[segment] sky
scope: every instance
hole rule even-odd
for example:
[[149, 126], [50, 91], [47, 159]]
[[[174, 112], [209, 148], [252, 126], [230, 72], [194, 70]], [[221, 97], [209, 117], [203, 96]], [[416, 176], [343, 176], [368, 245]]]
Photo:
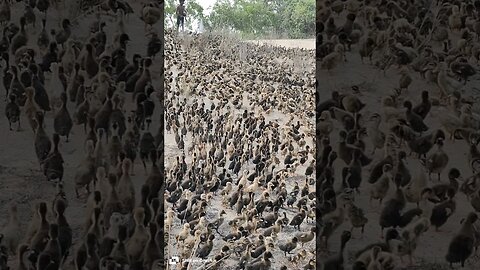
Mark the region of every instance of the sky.
[[[210, 13], [211, 9], [216, 1], [217, 0], [197, 0], [197, 1], [205, 10], [205, 14], [208, 15]], [[188, 7], [188, 0], [186, 0], [186, 3]]]

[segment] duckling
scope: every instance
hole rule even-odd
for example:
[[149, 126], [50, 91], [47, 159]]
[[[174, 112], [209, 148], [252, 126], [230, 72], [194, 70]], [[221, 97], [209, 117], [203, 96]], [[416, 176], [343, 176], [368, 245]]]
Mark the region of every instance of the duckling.
[[291, 250], [292, 251], [297, 247], [298, 239], [297, 237], [293, 237], [290, 241], [284, 243], [280, 243], [278, 246], [280, 250], [284, 251], [285, 257], [287, 254], [291, 254]]
[[370, 117], [370, 121], [373, 123], [367, 129], [368, 134], [371, 139], [371, 144], [372, 142], [373, 149], [371, 154], [374, 155], [376, 150], [379, 149], [383, 149], [384, 145], [385, 145], [386, 137], [385, 133], [380, 130], [380, 125], [382, 120], [380, 114], [376, 113]]
[[447, 198], [447, 193], [449, 189], [450, 189], [454, 190], [455, 194], [459, 189], [459, 185], [460, 187], [458, 180], [462, 179], [461, 178], [461, 174], [460, 171], [456, 168], [451, 168], [448, 173], [448, 175], [449, 183], [442, 183], [432, 186], [432, 189], [436, 196], [442, 201], [446, 200]]
[[60, 109], [56, 114], [54, 120], [54, 129], [57, 134], [61, 136], [65, 136], [66, 138], [66, 142], [70, 141], [69, 140], [69, 135], [71, 130], [73, 126], [73, 122], [69, 112], [67, 108], [67, 94], [64, 92], [62, 92], [60, 97], [62, 104]]
[[150, 4], [143, 6], [141, 13], [141, 18], [145, 23], [145, 29], [147, 29], [147, 26], [153, 27], [153, 25], [157, 23], [161, 17], [161, 10], [155, 6], [151, 4]]
[[161, 40], [158, 38], [158, 34], [154, 32], [152, 32], [151, 35], [151, 37], [147, 46], [147, 55], [148, 57], [152, 57], [152, 59], [154, 59], [157, 53], [161, 51], [162, 45]]
[[62, 46], [63, 49], [63, 44], [70, 38], [71, 34], [71, 23], [69, 19], [63, 19], [61, 24], [62, 28], [57, 34], [56, 32], [55, 39], [56, 43]]
[[122, 144], [120, 140], [120, 137], [118, 133], [118, 126], [115, 122], [112, 126], [113, 132], [112, 131], [112, 136], [108, 144], [107, 148], [108, 154], [109, 152], [110, 164], [111, 166], [115, 166], [117, 165], [118, 157], [123, 148]]
[[58, 148], [60, 138], [58, 134], [54, 133], [52, 137], [54, 146], [52, 151], [46, 158], [42, 163], [43, 167], [43, 171], [48, 181], [59, 179], [57, 180], [61, 182], [63, 178], [64, 169], [63, 165], [64, 161], [62, 156]]
[[393, 168], [391, 164], [386, 163], [382, 167], [382, 175], [372, 186], [372, 187], [370, 191], [370, 201], [373, 199], [378, 199], [380, 204], [381, 204], [388, 192], [390, 187], [390, 182], [393, 181], [393, 177], [392, 170]]
[[352, 201], [348, 201], [347, 204], [348, 216], [350, 220], [352, 227], [350, 231], [353, 232], [354, 227], [355, 228], [361, 228], [361, 232], [363, 235], [365, 225], [368, 223], [368, 219], [365, 215], [364, 210], [354, 205]]
[[40, 112], [37, 112], [36, 116], [37, 128], [35, 131], [35, 151], [40, 164], [42, 164], [48, 156], [50, 152], [52, 144], [51, 143], [50, 139], [46, 133], [43, 126], [44, 124], [44, 114]]
[[131, 160], [125, 157], [122, 164], [122, 175], [119, 180], [118, 185], [118, 198], [122, 203], [125, 209], [129, 212], [133, 211], [135, 204], [135, 189], [132, 181], [129, 175], [130, 173]]
[[427, 91], [422, 91], [422, 99], [421, 103], [416, 106], [412, 109], [413, 112], [418, 115], [424, 120], [430, 111], [432, 104], [431, 106], [431, 102], [429, 98], [429, 92]]
[[[145, 268], [147, 269], [151, 269], [153, 264], [156, 260], [161, 258], [160, 250], [158, 246], [158, 244], [155, 239], [155, 237], [157, 233], [157, 227], [156, 223], [152, 222], [149, 225], [149, 239], [147, 243], [142, 256], [143, 258], [143, 263]], [[200, 253], [199, 257], [203, 254], [204, 254], [201, 249], [197, 249], [199, 255]], [[210, 246], [213, 247], [212, 239], [209, 238], [210, 242]]]
[[471, 256], [474, 248], [475, 237], [474, 228], [473, 222], [474, 224], [478, 219], [477, 214], [471, 212], [463, 222], [463, 224], [460, 230], [452, 239], [449, 245], [448, 251], [445, 257], [447, 261], [451, 266], [455, 263], [460, 262], [463, 268], [466, 260]]
[[320, 269], [327, 270], [334, 270], [343, 269], [345, 268], [344, 261], [344, 256], [343, 254], [347, 243], [351, 238], [351, 233], [348, 231], [344, 231], [341, 235], [341, 246], [338, 255], [331, 257], [327, 259], [323, 262], [323, 269], [321, 265]]
[[62, 199], [58, 199], [55, 204], [54, 210], [56, 214], [56, 222], [58, 225], [58, 240], [60, 245], [61, 251], [61, 256], [64, 262], [67, 257], [68, 257], [70, 248], [72, 244], [73, 233], [71, 228], [65, 216], [65, 211], [67, 207], [66, 202]]
[[38, 212], [40, 219], [39, 225], [37, 230], [30, 243], [30, 248], [38, 252], [41, 252], [44, 248], [47, 243], [47, 240], [49, 232], [49, 223], [46, 216], [47, 214], [47, 205], [45, 202], [41, 202], [40, 204], [39, 202]]
[[427, 186], [427, 179], [426, 172], [422, 169], [420, 169], [417, 175], [412, 180], [405, 188], [404, 192], [406, 200], [411, 203], [416, 203], [418, 208], [420, 202], [422, 198], [422, 192]]
[[335, 68], [339, 62], [343, 59], [344, 50], [345, 50], [343, 45], [342, 44], [339, 44], [335, 45], [334, 51], [324, 57], [321, 62], [320, 68], [322, 69], [326, 69], [329, 73], [330, 75], [331, 70]]
[[123, 213], [123, 206], [121, 202], [119, 201], [117, 189], [117, 176], [114, 174], [110, 173], [108, 177], [108, 181], [110, 185], [110, 192], [104, 204], [103, 211], [105, 221], [104, 226], [105, 228], [109, 228], [110, 226], [109, 222], [113, 213], [118, 212]]
[[49, 225], [49, 240], [42, 253], [50, 255], [51, 260], [55, 263], [59, 265], [61, 258], [62, 255], [61, 250], [61, 246], [58, 238], [59, 234], [59, 227], [57, 224], [53, 223]]
[[17, 132], [20, 128], [20, 109], [17, 103], [15, 94], [10, 94], [9, 98], [10, 102], [6, 105], [5, 110], [5, 114], [8, 120], [9, 124], [9, 129], [12, 130], [12, 123], [17, 123], [18, 121]]
[[148, 241], [148, 233], [144, 225], [145, 211], [143, 208], [137, 208], [134, 210], [135, 230], [132, 236], [129, 240], [126, 245], [126, 249], [130, 264], [133, 263], [140, 259], [140, 257]]
[[84, 65], [84, 67], [83, 67], [87, 74], [89, 79], [92, 79], [99, 71], [99, 66], [95, 56], [94, 57], [93, 51], [93, 47], [89, 42], [86, 46], [87, 54]]
[[18, 217], [17, 205], [14, 203], [9, 204], [9, 218], [8, 222], [2, 229], [0, 233], [3, 238], [1, 239], [2, 245], [6, 247], [9, 253], [16, 254], [22, 235], [22, 231], [20, 229], [20, 223]]
[[50, 36], [48, 32], [46, 30], [46, 19], [42, 19], [42, 29], [37, 39], [37, 45], [40, 50], [40, 51], [44, 52], [47, 50], [50, 43]]
[[408, 69], [405, 67], [403, 67], [400, 71], [400, 76], [401, 74], [399, 81], [399, 87], [400, 91], [404, 90], [408, 90], [408, 88], [412, 82], [413, 81], [409, 74]]
[[432, 211], [430, 219], [430, 222], [435, 228], [437, 232], [439, 228], [440, 227], [447, 222], [448, 218], [455, 212], [456, 208], [456, 202], [454, 201], [455, 191], [454, 189], [449, 189], [447, 193], [448, 198], [447, 200], [436, 205], [435, 206], [432, 210]]
[[89, 189], [90, 182], [94, 179], [95, 175], [95, 167], [94, 148], [93, 143], [90, 139], [87, 143], [87, 154], [84, 160], [77, 167], [75, 175], [75, 192], [78, 199], [80, 197], [78, 189], [82, 187], [86, 187], [88, 193], [90, 193], [90, 187]]
[[127, 264], [128, 264], [127, 254], [125, 244], [125, 239], [126, 241], [128, 235], [126, 226], [122, 225], [120, 225], [118, 229], [117, 240], [110, 254], [111, 257], [118, 263], [123, 266]]
[[11, 53], [14, 54], [15, 54], [17, 50], [23, 46], [27, 45], [28, 40], [28, 36], [25, 30], [26, 20], [26, 18], [22, 16], [20, 19], [20, 31], [12, 38], [11, 43]]
[[440, 181], [440, 175], [441, 173], [445, 168], [448, 164], [449, 160], [449, 156], [443, 151], [443, 139], [439, 138], [436, 143], [438, 148], [436, 152], [431, 154], [428, 158], [425, 163], [425, 167], [427, 168], [430, 178], [432, 173], [437, 173], [438, 175], [438, 181]]
[[423, 121], [422, 117], [413, 112], [412, 107], [412, 103], [408, 100], [404, 102], [404, 106], [407, 110], [406, 113], [406, 118], [412, 129], [416, 132], [422, 133], [428, 130], [428, 128]]

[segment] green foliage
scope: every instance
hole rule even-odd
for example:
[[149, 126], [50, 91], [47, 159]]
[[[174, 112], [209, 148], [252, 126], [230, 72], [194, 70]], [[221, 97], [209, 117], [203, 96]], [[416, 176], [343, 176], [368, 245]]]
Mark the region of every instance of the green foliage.
[[208, 19], [210, 28], [215, 29], [231, 30], [240, 33], [245, 36], [262, 37], [291, 38], [312, 38], [315, 34], [315, 0], [310, 0], [217, 0]]
[[[315, 38], [315, 0], [217, 0], [212, 9], [210, 14], [206, 15], [202, 6], [195, 0], [186, 0], [187, 14], [185, 25], [186, 28], [190, 28], [200, 20], [204, 23], [206, 29], [227, 31], [239, 34], [245, 38]], [[172, 26], [176, 23], [175, 9], [179, 2], [178, 0], [166, 0], [165, 4], [166, 24]]]

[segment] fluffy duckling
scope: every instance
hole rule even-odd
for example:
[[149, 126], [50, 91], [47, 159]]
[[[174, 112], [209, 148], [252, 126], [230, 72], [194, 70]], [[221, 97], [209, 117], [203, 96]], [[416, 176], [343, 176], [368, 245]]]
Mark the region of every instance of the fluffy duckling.
[[454, 201], [455, 191], [454, 189], [450, 189], [447, 191], [447, 195], [448, 199], [445, 201], [438, 204], [433, 207], [431, 215], [430, 220], [431, 225], [435, 227], [436, 231], [438, 231], [439, 227], [446, 223], [450, 216], [455, 213], [456, 207], [456, 202]]
[[382, 174], [378, 180], [373, 184], [371, 189], [370, 192], [370, 203], [372, 199], [378, 199], [380, 204], [381, 204], [383, 200], [387, 194], [390, 188], [390, 182], [393, 181], [393, 169], [392, 164], [387, 163], [382, 166]]
[[17, 204], [11, 203], [9, 207], [9, 219], [7, 223], [3, 228], [0, 233], [3, 237], [1, 240], [3, 247], [4, 245], [11, 254], [15, 254], [19, 245], [22, 236], [22, 232], [20, 229], [20, 223], [18, 217], [17, 208]]
[[278, 246], [280, 250], [284, 251], [285, 257], [287, 254], [291, 254], [291, 250], [292, 251], [297, 247], [298, 239], [297, 237], [293, 237], [291, 240], [284, 243], [279, 244]]
[[42, 164], [43, 166], [43, 171], [48, 181], [50, 181], [58, 179], [59, 182], [61, 182], [63, 178], [64, 169], [63, 165], [64, 161], [62, 156], [58, 148], [60, 138], [58, 134], [54, 133], [52, 137], [54, 146], [52, 151], [47, 157]]
[[11, 53], [14, 54], [15, 54], [18, 49], [26, 45], [27, 45], [28, 40], [28, 36], [25, 30], [26, 20], [26, 18], [22, 16], [20, 19], [20, 31], [12, 38], [11, 43]]
[[42, 252], [44, 248], [47, 243], [47, 241], [49, 233], [49, 223], [47, 219], [47, 204], [44, 202], [40, 202], [38, 208], [38, 214], [40, 218], [39, 224], [35, 234], [31, 240], [30, 244], [30, 248], [38, 252]]
[[351, 233], [348, 231], [344, 231], [341, 236], [341, 246], [338, 255], [329, 258], [324, 261], [323, 266], [320, 267], [320, 269], [327, 270], [333, 270], [344, 269], [344, 255], [343, 255], [345, 247], [347, 243], [351, 238]]
[[404, 106], [407, 110], [406, 113], [406, 118], [411, 128], [416, 132], [422, 133], [428, 130], [428, 126], [424, 123], [422, 117], [413, 112], [412, 108], [412, 104], [409, 100], [404, 102]]
[[147, 243], [149, 238], [148, 233], [144, 225], [145, 211], [143, 208], [136, 208], [134, 211], [135, 229], [134, 233], [127, 243], [126, 248], [127, 253], [130, 263], [133, 263], [140, 259], [140, 257]]
[[463, 268], [466, 260], [470, 257], [473, 252], [475, 240], [474, 224], [478, 219], [477, 214], [471, 212], [463, 222], [463, 224], [459, 232], [454, 236], [449, 245], [448, 251], [445, 258], [449, 262], [451, 267], [455, 263], [460, 263]]
[[383, 149], [385, 144], [386, 138], [386, 137], [385, 133], [381, 131], [380, 126], [382, 119], [380, 115], [381, 114], [375, 113], [370, 117], [370, 121], [373, 123], [367, 128], [367, 134], [368, 134], [371, 141], [373, 147], [372, 154], [373, 155], [377, 149]]
[[348, 217], [351, 223], [352, 227], [350, 231], [353, 232], [354, 227], [355, 228], [361, 228], [361, 232], [363, 235], [365, 225], [368, 223], [368, 219], [365, 215], [364, 211], [353, 203], [353, 201], [348, 201], [347, 204], [347, 209]]
[[406, 200], [411, 203], [416, 203], [418, 208], [418, 206], [422, 198], [421, 192], [427, 187], [427, 177], [426, 172], [422, 169], [420, 169], [418, 173], [412, 180], [405, 188], [404, 192]]
[[89, 188], [90, 183], [95, 177], [95, 165], [94, 150], [93, 141], [89, 140], [86, 145], [87, 149], [87, 153], [85, 159], [77, 167], [75, 175], [75, 192], [78, 199], [79, 195], [79, 188], [84, 187], [86, 188], [88, 193], [90, 193], [90, 186]]
[[334, 69], [338, 63], [339, 62], [343, 59], [344, 50], [344, 46], [338, 43], [335, 47], [333, 52], [327, 55], [322, 59], [320, 67], [321, 69], [325, 69], [330, 73], [332, 69]]
[[131, 160], [125, 157], [122, 164], [122, 175], [119, 180], [117, 190], [118, 188], [118, 196], [124, 207], [129, 212], [133, 211], [135, 204], [135, 189], [132, 181], [130, 177], [130, 172]]
[[64, 92], [62, 92], [60, 97], [62, 104], [60, 109], [56, 114], [54, 120], [54, 128], [55, 132], [59, 134], [61, 136], [65, 136], [68, 143], [69, 139], [69, 135], [71, 130], [73, 126], [73, 122], [69, 112], [67, 108], [67, 94]]
[[416, 106], [412, 109], [413, 112], [418, 115], [424, 120], [430, 111], [432, 104], [431, 106], [431, 102], [429, 98], [429, 92], [427, 91], [422, 91], [422, 99], [421, 103]]
[[436, 173], [438, 176], [438, 181], [440, 181], [440, 177], [441, 173], [446, 167], [447, 166], [449, 161], [449, 157], [443, 150], [443, 139], [439, 138], [436, 143], [438, 148], [436, 152], [431, 154], [428, 158], [425, 163], [425, 167], [426, 167], [430, 178], [432, 173]]
[[9, 98], [9, 102], [6, 106], [5, 109], [5, 114], [8, 120], [9, 124], [9, 129], [12, 130], [12, 123], [17, 123], [18, 121], [17, 132], [20, 128], [20, 108], [17, 103], [15, 94], [10, 94]]
[[44, 129], [44, 114], [40, 112], [37, 112], [36, 116], [37, 128], [35, 131], [35, 143], [34, 141], [36, 155], [40, 163], [43, 163], [50, 153], [52, 144], [49, 138]]

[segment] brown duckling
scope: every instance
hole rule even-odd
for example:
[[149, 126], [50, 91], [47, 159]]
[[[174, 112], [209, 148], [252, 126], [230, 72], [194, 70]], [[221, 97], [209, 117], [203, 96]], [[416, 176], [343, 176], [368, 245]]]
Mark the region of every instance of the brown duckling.
[[59, 234], [59, 227], [58, 225], [53, 223], [54, 224], [50, 224], [49, 229], [49, 240], [45, 248], [42, 253], [50, 255], [52, 261], [53, 261], [57, 264], [59, 264], [61, 260], [61, 256], [62, 256], [60, 243], [58, 238]]
[[341, 236], [341, 247], [338, 255], [331, 257], [324, 261], [323, 265], [323, 269], [321, 266], [320, 269], [327, 270], [333, 270], [344, 269], [344, 255], [343, 255], [346, 244], [351, 238], [351, 233], [348, 231], [344, 231]]
[[77, 167], [75, 175], [75, 190], [77, 198], [80, 196], [78, 190], [80, 188], [85, 187], [90, 194], [90, 186], [89, 188], [90, 183], [95, 177], [95, 168], [94, 149], [93, 142], [88, 140], [87, 145], [87, 154], [85, 158]]
[[118, 195], [119, 199], [122, 203], [124, 209], [129, 212], [133, 211], [135, 204], [135, 189], [132, 181], [130, 177], [130, 167], [132, 162], [127, 158], [125, 158], [122, 163], [122, 175], [119, 180], [118, 187], [117, 185], [118, 191]]
[[432, 173], [436, 173], [438, 176], [438, 181], [440, 181], [440, 177], [441, 173], [446, 167], [448, 164], [449, 160], [449, 156], [443, 150], [443, 140], [442, 138], [438, 138], [436, 142], [437, 146], [437, 151], [431, 154], [430, 154], [425, 163], [425, 167], [427, 168], [430, 178]]
[[152, 269], [152, 265], [156, 260], [161, 258], [160, 250], [158, 244], [155, 239], [155, 237], [157, 233], [157, 226], [155, 222], [151, 222], [149, 225], [149, 238], [144, 251], [143, 254], [143, 263], [145, 268], [148, 269]]
[[68, 257], [72, 243], [72, 239], [73, 235], [72, 230], [65, 216], [65, 211], [67, 207], [66, 203], [62, 198], [56, 201], [54, 210], [56, 214], [56, 222], [58, 225], [58, 239], [60, 246], [61, 250], [61, 257], [63, 261]]
[[477, 214], [471, 212], [463, 222], [463, 224], [459, 232], [454, 236], [449, 245], [448, 252], [445, 257], [448, 263], [449, 262], [451, 267], [455, 263], [460, 262], [463, 268], [466, 260], [470, 257], [473, 252], [475, 240], [474, 224], [478, 219]]
[[16, 95], [14, 94], [10, 94], [9, 99], [9, 103], [6, 105], [5, 110], [5, 114], [8, 120], [9, 124], [9, 129], [12, 130], [12, 123], [17, 123], [18, 121], [17, 132], [20, 128], [20, 108], [17, 103], [16, 100]]
[[27, 87], [26, 89], [25, 87], [26, 101], [24, 107], [25, 114], [32, 129], [35, 133], [35, 131], [38, 125], [35, 119], [36, 119], [36, 115], [39, 110], [36, 104], [33, 99], [34, 93], [34, 88], [32, 87]]
[[110, 186], [110, 193], [106, 201], [105, 202], [103, 210], [105, 222], [104, 226], [106, 227], [104, 228], [110, 228], [110, 223], [109, 225], [111, 215], [116, 212], [123, 213], [123, 208], [122, 204], [119, 200], [117, 190], [117, 176], [114, 174], [109, 174], [108, 179]]
[[148, 233], [144, 225], [145, 211], [143, 208], [136, 208], [134, 211], [135, 230], [131, 238], [127, 241], [126, 249], [129, 260], [131, 264], [135, 262], [141, 258], [141, 255], [147, 243], [149, 238]]
[[127, 264], [128, 264], [127, 254], [125, 245], [125, 241], [127, 237], [127, 229], [125, 226], [121, 225], [119, 227], [117, 236], [117, 240], [110, 254], [111, 257], [115, 259], [116, 262], [123, 266]]
[[63, 178], [64, 169], [63, 165], [64, 161], [62, 156], [58, 148], [60, 138], [58, 134], [54, 132], [53, 137], [53, 142], [54, 146], [52, 151], [43, 162], [43, 171], [48, 181], [56, 180], [57, 178], [61, 182]]
[[70, 141], [69, 140], [69, 135], [71, 130], [73, 126], [73, 122], [69, 112], [67, 108], [67, 94], [64, 92], [62, 92], [60, 97], [62, 104], [60, 109], [56, 114], [54, 120], [54, 129], [56, 133], [57, 133], [61, 136], [65, 136], [66, 138], [66, 142]]
[[28, 36], [25, 30], [26, 21], [25, 17], [22, 16], [20, 19], [20, 31], [12, 38], [11, 43], [11, 53], [14, 54], [15, 54], [16, 51], [23, 46], [27, 45], [28, 40]]
[[298, 239], [297, 237], [293, 237], [291, 240], [285, 243], [282, 243], [278, 245], [279, 249], [283, 251], [284, 251], [285, 256], [295, 249], [297, 247]]
[[49, 233], [49, 223], [46, 216], [47, 214], [47, 205], [45, 202], [41, 202], [38, 208], [38, 212], [40, 219], [39, 225], [37, 230], [30, 243], [30, 248], [38, 252], [39, 252], [43, 251], [45, 246], [46, 246]]
[[37, 157], [40, 163], [43, 163], [50, 153], [52, 144], [44, 129], [43, 124], [44, 126], [44, 114], [41, 112], [37, 112], [36, 116], [37, 128], [35, 131], [35, 142], [34, 144]]
[[87, 55], [85, 59], [84, 65], [83, 69], [84, 68], [86, 72], [89, 77], [89, 79], [92, 79], [99, 71], [99, 66], [95, 56], [93, 52], [93, 48], [92, 44], [88, 43], [89, 44], [86, 44]]

